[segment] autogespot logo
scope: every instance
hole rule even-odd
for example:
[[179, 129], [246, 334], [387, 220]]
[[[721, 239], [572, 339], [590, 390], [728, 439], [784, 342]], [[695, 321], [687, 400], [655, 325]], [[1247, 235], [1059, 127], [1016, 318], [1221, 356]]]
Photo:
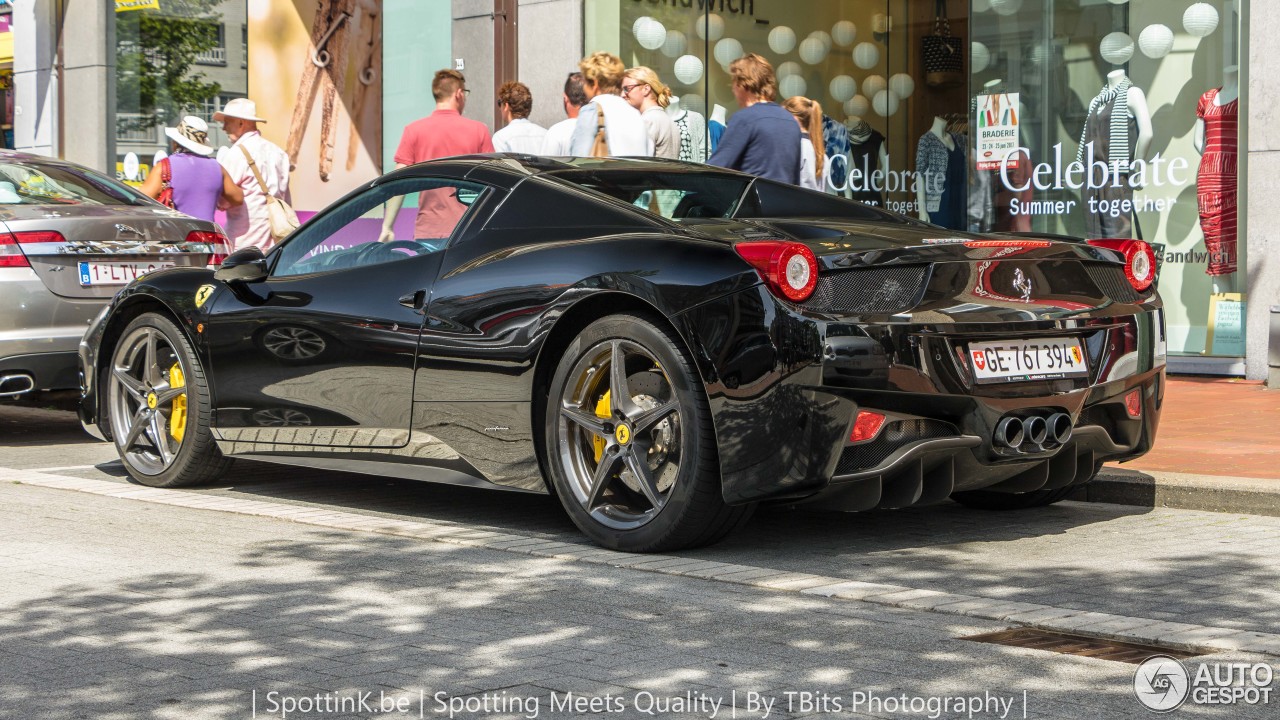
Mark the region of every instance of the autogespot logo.
[[1133, 684], [1136, 697], [1148, 709], [1159, 713], [1169, 712], [1179, 707], [1187, 699], [1190, 687], [1190, 674], [1182, 663], [1170, 656], [1158, 655], [1149, 658], [1139, 665], [1134, 675]]

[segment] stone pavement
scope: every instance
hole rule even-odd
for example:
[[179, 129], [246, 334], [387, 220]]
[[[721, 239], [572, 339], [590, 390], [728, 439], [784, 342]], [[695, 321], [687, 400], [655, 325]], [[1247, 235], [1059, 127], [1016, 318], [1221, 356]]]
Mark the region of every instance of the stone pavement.
[[[502, 713], [459, 712], [456, 717], [532, 717], [526, 698], [537, 698], [542, 717], [552, 717], [550, 693], [616, 698], [616, 717], [712, 717], [706, 706], [672, 707], [674, 701], [737, 697], [737, 717], [754, 717], [741, 693], [752, 691], [785, 704], [788, 692], [824, 693], [843, 702], [839, 717], [902, 716], [852, 705], [855, 691], [879, 697], [995, 696], [1013, 702], [1010, 717], [1128, 718], [1146, 714], [1132, 697], [1133, 665], [963, 641], [960, 636], [1000, 629], [1008, 624], [564, 559], [501, 551], [452, 543], [359, 530], [328, 528], [270, 518], [156, 504], [154, 492], [121, 486], [132, 499], [6, 483], [0, 485], [0, 623], [0, 692], [6, 716], [28, 718], [209, 718], [280, 717], [283, 699], [320, 695], [337, 703], [366, 692], [405, 700], [409, 713], [333, 712], [322, 717], [417, 717], [419, 697], [428, 717], [448, 716], [435, 701], [507, 703]], [[1274, 717], [1274, 707], [1182, 707], [1181, 715], [1244, 718]], [[834, 716], [833, 709], [775, 705], [769, 717]], [[1209, 660], [1254, 662], [1258, 657], [1228, 652]], [[175, 493], [190, 502], [218, 504], [220, 497]], [[718, 717], [736, 716], [722, 705]]]

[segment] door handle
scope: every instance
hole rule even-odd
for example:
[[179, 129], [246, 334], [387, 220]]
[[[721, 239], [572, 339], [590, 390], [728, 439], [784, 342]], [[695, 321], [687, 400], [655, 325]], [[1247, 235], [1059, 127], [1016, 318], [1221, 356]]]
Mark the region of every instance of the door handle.
[[422, 311], [425, 305], [426, 295], [426, 290], [420, 290], [406, 295], [399, 298], [398, 303], [415, 311]]

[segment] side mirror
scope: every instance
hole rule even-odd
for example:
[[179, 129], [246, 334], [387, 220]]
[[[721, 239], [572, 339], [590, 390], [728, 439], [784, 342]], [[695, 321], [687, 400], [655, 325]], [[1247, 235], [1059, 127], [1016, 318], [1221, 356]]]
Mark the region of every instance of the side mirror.
[[267, 264], [262, 250], [254, 245], [237, 251], [228, 255], [214, 275], [215, 280], [227, 283], [236, 282], [251, 283], [263, 280], [268, 276]]

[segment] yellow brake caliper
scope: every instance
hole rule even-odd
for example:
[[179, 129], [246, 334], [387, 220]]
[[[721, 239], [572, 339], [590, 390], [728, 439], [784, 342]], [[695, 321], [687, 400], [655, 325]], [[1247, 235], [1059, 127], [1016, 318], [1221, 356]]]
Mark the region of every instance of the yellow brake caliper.
[[[607, 389], [596, 405], [595, 412], [596, 416], [602, 419], [608, 419], [611, 415], [610, 393]], [[592, 441], [594, 452], [594, 458], [597, 463], [601, 460], [606, 444], [605, 438], [598, 435], [592, 435]]]
[[[187, 397], [184, 393], [174, 398], [171, 406], [172, 410], [169, 419], [169, 433], [177, 442], [181, 443], [183, 439], [187, 422]], [[185, 379], [179, 364], [175, 363], [169, 370], [169, 383], [172, 388], [185, 387]]]

